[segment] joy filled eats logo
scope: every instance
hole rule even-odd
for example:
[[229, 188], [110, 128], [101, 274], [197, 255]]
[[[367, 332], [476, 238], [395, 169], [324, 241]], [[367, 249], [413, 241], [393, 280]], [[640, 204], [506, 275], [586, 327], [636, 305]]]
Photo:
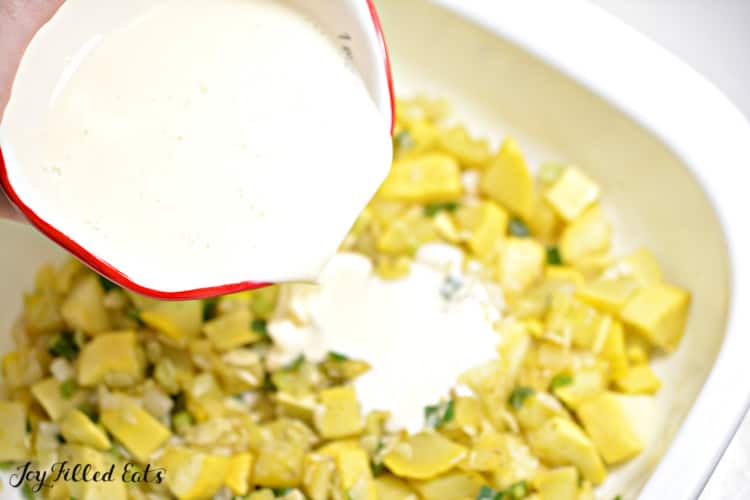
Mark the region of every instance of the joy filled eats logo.
[[107, 469], [98, 469], [92, 464], [71, 463], [67, 461], [53, 463], [48, 469], [35, 469], [30, 461], [19, 465], [9, 477], [9, 485], [14, 488], [29, 487], [33, 493], [39, 492], [42, 487], [54, 487], [55, 483], [62, 482], [104, 483], [119, 480], [124, 483], [150, 483], [161, 484], [166, 474], [166, 469], [153, 467], [148, 463], [143, 468], [133, 463], [126, 463], [120, 467], [113, 463]]

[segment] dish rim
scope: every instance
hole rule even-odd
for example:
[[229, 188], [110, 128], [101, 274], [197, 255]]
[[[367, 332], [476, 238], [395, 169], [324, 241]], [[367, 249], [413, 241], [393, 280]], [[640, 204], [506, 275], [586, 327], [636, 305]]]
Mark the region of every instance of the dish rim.
[[[525, 0], [521, 2], [488, 0], [430, 0], [435, 3], [517, 45], [604, 100], [653, 136], [678, 157], [702, 188], [720, 223], [728, 254], [730, 278], [725, 336], [713, 366], [677, 433], [640, 493], [641, 499], [696, 498], [703, 489], [750, 405], [750, 387], [737, 387], [737, 381], [750, 380], [750, 365], [742, 354], [750, 351], [750, 336], [742, 334], [742, 327], [750, 324], [750, 310], [740, 307], [750, 299], [750, 268], [740, 257], [750, 255], [750, 236], [743, 232], [743, 214], [750, 212], [746, 196], [730, 165], [750, 165], [750, 124], [738, 109], [709, 81], [669, 52], [617, 18], [585, 0], [554, 2], [543, 0]], [[646, 75], [650, 78], [634, 79], [631, 75]], [[686, 119], [685, 109], [697, 120]]]

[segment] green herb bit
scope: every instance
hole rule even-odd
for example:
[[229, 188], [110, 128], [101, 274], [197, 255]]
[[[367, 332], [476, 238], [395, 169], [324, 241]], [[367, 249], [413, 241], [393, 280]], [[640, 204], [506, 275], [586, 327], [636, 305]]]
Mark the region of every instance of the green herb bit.
[[528, 227], [524, 221], [518, 218], [512, 218], [509, 223], [508, 229], [509, 233], [513, 236], [520, 237], [530, 237], [531, 233]]
[[305, 361], [306, 359], [304, 354], [301, 354], [284, 368], [285, 371], [294, 371], [300, 368]]
[[515, 500], [521, 500], [527, 496], [529, 492], [527, 483], [524, 479], [513, 484], [507, 488], [502, 492], [503, 496], [499, 497], [502, 499]]
[[268, 338], [267, 321], [263, 319], [253, 319], [250, 326], [251, 330], [264, 336]]
[[80, 350], [78, 345], [75, 340], [75, 336], [72, 332], [66, 331], [54, 337], [50, 342], [48, 350], [51, 355], [55, 357], [63, 357], [71, 361], [76, 358]]
[[33, 500], [35, 497], [30, 485], [29, 486], [28, 482], [24, 482], [24, 483], [21, 489], [21, 493], [25, 500]]
[[120, 289], [120, 287], [119, 286], [108, 279], [98, 274], [98, 278], [101, 285], [105, 292], [107, 292], [111, 290]]
[[210, 298], [202, 300], [202, 316], [204, 321], [210, 319], [215, 315], [218, 302], [218, 298]]
[[15, 464], [14, 462], [10, 461], [3, 461], [1, 462], [0, 463], [0, 470], [5, 471], [7, 471], [11, 469]]
[[555, 389], [563, 387], [572, 384], [574, 380], [572, 375], [563, 373], [554, 376], [550, 382], [549, 387], [550, 391], [554, 391]]
[[614, 499], [615, 500], [622, 500], [622, 496], [621, 495], [617, 495]]
[[393, 140], [393, 144], [395, 149], [410, 149], [414, 147], [415, 143], [413, 138], [408, 130], [405, 129], [400, 131], [394, 136]]
[[193, 417], [186, 411], [179, 411], [172, 416], [172, 425], [175, 431], [180, 434], [186, 430], [193, 425], [194, 421]]
[[427, 205], [424, 208], [424, 213], [426, 216], [433, 217], [440, 211], [455, 211], [458, 207], [458, 203], [454, 202], [440, 202]]
[[444, 403], [424, 407], [425, 426], [429, 428], [434, 428], [436, 429], [441, 427], [454, 419], [455, 413], [455, 404], [452, 399]]
[[563, 264], [562, 259], [560, 252], [559, 247], [555, 245], [551, 246], [548, 246], [546, 250], [547, 264], [553, 266], [560, 266]]
[[273, 493], [275, 497], [280, 497], [285, 495], [291, 492], [293, 488], [286, 487], [282, 487], [284, 488], [272, 488], [271, 490]]
[[487, 485], [481, 487], [477, 495], [475, 500], [494, 500], [498, 497], [499, 493], [494, 490]]
[[350, 358], [349, 357], [343, 354], [336, 352], [332, 351], [328, 351], [328, 356], [331, 360], [341, 362], [346, 361]]
[[60, 394], [63, 399], [71, 399], [75, 394], [78, 390], [78, 386], [75, 380], [71, 378], [64, 381], [64, 382], [60, 383], [59, 388]]
[[521, 386], [514, 389], [508, 398], [508, 402], [513, 408], [517, 410], [521, 408], [526, 398], [534, 394], [534, 390], [532, 388]]

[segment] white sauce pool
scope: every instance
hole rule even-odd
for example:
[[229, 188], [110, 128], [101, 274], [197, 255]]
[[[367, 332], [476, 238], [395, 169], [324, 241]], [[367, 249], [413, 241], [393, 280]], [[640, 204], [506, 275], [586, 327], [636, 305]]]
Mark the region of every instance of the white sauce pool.
[[[31, 127], [25, 115], [29, 97], [11, 99], [2, 124], [3, 146], [23, 170], [11, 172], [24, 187], [24, 196], [40, 216], [141, 285], [163, 291], [179, 291], [245, 281], [314, 280], [386, 174], [392, 157], [389, 126], [341, 51], [308, 20], [281, 2], [268, 0], [162, 0], [142, 3], [142, 11], [115, 29], [90, 38], [67, 63], [51, 95], [36, 97], [50, 101], [45, 117]], [[56, 43], [54, 26], [37, 35], [24, 59], [14, 87], [27, 88], [45, 63], [45, 48]], [[59, 16], [66, 20], [66, 11], [87, 0], [67, 0]]]

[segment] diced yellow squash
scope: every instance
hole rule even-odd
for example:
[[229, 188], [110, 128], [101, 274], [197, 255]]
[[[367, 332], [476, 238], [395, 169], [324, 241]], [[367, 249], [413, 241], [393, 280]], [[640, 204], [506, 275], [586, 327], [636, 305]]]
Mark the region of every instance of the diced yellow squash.
[[455, 471], [427, 480], [412, 482], [419, 495], [422, 500], [465, 500], [475, 498], [479, 490], [485, 483], [484, 478], [475, 472], [465, 471]]
[[545, 269], [545, 281], [553, 283], [559, 286], [568, 286], [574, 289], [581, 286], [584, 282], [584, 276], [575, 268], [567, 266], [550, 266]]
[[490, 159], [491, 155], [488, 141], [483, 138], [477, 138], [471, 137], [465, 128], [459, 124], [441, 132], [438, 137], [438, 145], [440, 149], [457, 159], [463, 168], [483, 168]]
[[416, 494], [410, 486], [404, 481], [396, 477], [389, 475], [380, 475], [374, 479], [375, 486], [378, 500], [419, 500]]
[[351, 447], [351, 448], [341, 450], [336, 457], [336, 467], [341, 491], [345, 496], [354, 500], [377, 500], [377, 495], [371, 471], [369, 458], [366, 452], [360, 448]]
[[538, 392], [529, 396], [525, 399], [523, 404], [516, 412], [516, 416], [520, 425], [524, 431], [529, 432], [541, 427], [546, 421], [554, 417], [570, 418], [568, 413], [558, 400], [547, 393], [542, 392]]
[[559, 217], [554, 210], [543, 198], [537, 195], [531, 217], [527, 222], [532, 234], [545, 243], [552, 243], [558, 235], [562, 225]]
[[533, 483], [540, 496], [540, 500], [578, 500], [578, 473], [575, 467], [563, 467], [561, 468], [541, 471], [533, 478]]
[[446, 210], [441, 210], [432, 217], [433, 221], [433, 226], [436, 234], [441, 238], [450, 243], [457, 244], [461, 242], [461, 235], [457, 226], [450, 214]]
[[507, 399], [514, 385], [516, 373], [509, 370], [508, 366], [501, 359], [493, 359], [471, 368], [459, 376], [458, 382], [469, 387], [480, 400], [485, 414], [492, 423], [496, 425], [498, 429], [504, 429], [506, 420], [504, 413]]
[[651, 286], [662, 282], [663, 278], [661, 269], [656, 259], [650, 251], [643, 247], [622, 259], [617, 263], [616, 272], [635, 278], [640, 287]]
[[27, 348], [20, 348], [15, 351], [9, 352], [3, 356], [2, 363], [4, 382], [8, 388], [13, 389], [30, 385], [43, 378], [43, 371], [37, 351]]
[[603, 333], [607, 332], [613, 320], [609, 317], [601, 314], [594, 308], [563, 291], [553, 293], [549, 310], [547, 314], [545, 327], [549, 335], [553, 334], [560, 339], [560, 344], [565, 345], [572, 342], [573, 346], [584, 349], [591, 349], [595, 342]]
[[270, 318], [275, 310], [280, 288], [277, 284], [256, 289], [251, 291], [251, 311], [257, 318], [266, 319]]
[[141, 311], [140, 318], [148, 326], [176, 342], [184, 342], [199, 335], [202, 325], [203, 309], [202, 300], [174, 302], [161, 301], [149, 302], [147, 307]]
[[618, 314], [625, 305], [630, 297], [635, 293], [639, 286], [636, 280], [628, 276], [622, 276], [616, 279], [608, 279], [603, 276], [592, 281], [584, 284], [576, 290], [576, 296], [603, 311], [614, 314]]
[[377, 194], [378, 199], [401, 201], [417, 203], [427, 203], [457, 199], [463, 195], [463, 189], [458, 162], [452, 157], [441, 153], [429, 153], [424, 155], [396, 160], [393, 164], [390, 172]]
[[84, 401], [85, 394], [80, 390], [67, 399], [62, 396], [60, 388], [60, 382], [54, 378], [50, 377], [34, 384], [31, 388], [31, 392], [36, 399], [52, 420], [56, 421], [62, 417], [71, 410], [75, 408]]
[[626, 371], [628, 366], [628, 358], [625, 345], [625, 337], [623, 325], [618, 321], [613, 319], [601, 342], [601, 347], [595, 347], [594, 352], [609, 363], [610, 373], [614, 379]]
[[465, 436], [475, 436], [483, 420], [483, 415], [480, 401], [474, 397], [462, 396], [453, 397], [454, 413], [454, 417], [450, 421], [445, 423], [441, 428], [441, 432], [450, 438], [458, 440]]
[[584, 477], [594, 484], [600, 484], [606, 476], [606, 469], [593, 444], [580, 427], [571, 421], [561, 417], [553, 417], [536, 430], [528, 433], [527, 438], [530, 446], [534, 453], [543, 461], [550, 465], [574, 465], [580, 470]]
[[305, 457], [304, 464], [303, 487], [305, 494], [312, 500], [327, 500], [332, 494], [332, 489], [335, 466], [333, 461], [330, 457], [317, 453], [308, 453]]
[[131, 331], [122, 331], [118, 332], [101, 333], [84, 345], [79, 356], [77, 380], [80, 386], [94, 386], [102, 382], [116, 387], [131, 385], [143, 378], [145, 366], [145, 355], [139, 344], [135, 333]]
[[[613, 464], [632, 458], [643, 450], [644, 444], [634, 428], [616, 394], [608, 392], [586, 400], [577, 408], [576, 412], [584, 427], [607, 464]], [[592, 482], [597, 483], [593, 479], [587, 476]]]
[[405, 156], [416, 156], [435, 149], [437, 145], [439, 136], [439, 130], [431, 121], [423, 119], [410, 120], [407, 127], [400, 130], [394, 134], [395, 153], [397, 158], [401, 158]]
[[657, 392], [661, 386], [661, 382], [648, 364], [640, 364], [629, 367], [621, 376], [615, 377], [614, 381], [617, 388], [623, 392], [629, 394], [653, 394]]
[[104, 291], [97, 276], [90, 273], [75, 284], [61, 306], [61, 314], [68, 326], [74, 330], [80, 330], [87, 334], [92, 335], [108, 330], [110, 326], [109, 318], [104, 303]]
[[413, 255], [421, 244], [437, 240], [438, 238], [435, 228], [430, 218], [425, 216], [422, 210], [412, 210], [392, 220], [377, 240], [376, 242], [377, 248], [380, 252], [391, 255], [396, 255], [400, 254]]
[[83, 412], [73, 409], [66, 414], [59, 422], [60, 428], [60, 432], [67, 442], [79, 444], [91, 447], [100, 451], [108, 451], [111, 447], [111, 443], [106, 433], [86, 416]]
[[503, 143], [497, 156], [488, 165], [482, 173], [479, 186], [481, 192], [499, 203], [513, 213], [527, 220], [531, 218], [535, 200], [533, 179], [530, 174], [523, 156], [515, 140], [509, 138]]
[[40, 334], [57, 332], [64, 328], [65, 324], [60, 312], [60, 296], [51, 290], [44, 288], [35, 290], [35, 291], [24, 296], [24, 307], [23, 316], [24, 326], [30, 334]]
[[20, 402], [0, 401], [0, 461], [21, 461], [29, 458], [29, 450], [26, 431], [27, 413], [25, 405]]
[[504, 246], [500, 261], [498, 278], [505, 291], [515, 295], [523, 292], [536, 281], [541, 278], [544, 269], [546, 258], [545, 248], [537, 241], [530, 238], [521, 238], [509, 237]]
[[460, 207], [456, 212], [455, 216], [461, 233], [468, 233], [466, 243], [470, 250], [480, 259], [488, 257], [495, 253], [499, 242], [504, 238], [507, 231], [509, 216], [507, 212], [492, 201], [483, 201], [477, 205]]
[[249, 310], [252, 299], [251, 291], [243, 291], [235, 293], [224, 295], [218, 298], [216, 302], [216, 310], [218, 315], [223, 315], [244, 309]]
[[251, 493], [247, 498], [247, 500], [275, 500], [276, 497], [272, 489], [263, 489], [262, 490], [258, 490]]
[[664, 284], [657, 284], [640, 289], [627, 303], [621, 313], [622, 319], [630, 326], [637, 330], [655, 345], [666, 351], [671, 352], [676, 349], [684, 333], [690, 299], [689, 293], [679, 288]]
[[389, 256], [383, 256], [377, 259], [374, 270], [375, 274], [384, 279], [389, 280], [398, 279], [407, 276], [409, 273], [411, 268], [412, 258], [403, 255], [391, 257]]
[[[114, 500], [125, 500], [129, 498], [125, 484], [122, 479], [122, 469], [112, 476], [113, 481], [65, 481], [61, 479], [53, 483], [52, 492], [64, 484], [69, 493], [69, 498], [74, 498], [82, 500], [97, 500], [101, 499]], [[103, 471], [112, 467], [112, 459], [103, 453], [86, 446], [68, 443], [60, 447], [59, 460], [71, 464], [90, 464], [94, 471]]]
[[448, 471], [462, 460], [466, 455], [468, 450], [435, 432], [424, 431], [408, 437], [397, 444], [384, 458], [385, 465], [397, 476], [412, 479], [428, 479]]
[[335, 439], [355, 435], [361, 432], [364, 426], [360, 408], [354, 388], [350, 385], [322, 390], [320, 394], [320, 402], [321, 406], [314, 416], [314, 422], [321, 436], [328, 439]]
[[554, 394], [570, 408], [576, 409], [584, 400], [599, 394], [605, 390], [606, 386], [606, 380], [603, 372], [600, 370], [591, 367], [576, 371], [572, 378], [572, 383], [554, 389]]
[[274, 398], [278, 406], [279, 412], [282, 416], [286, 416], [299, 419], [308, 423], [313, 421], [314, 414], [317, 403], [313, 395], [301, 396], [292, 395], [282, 392], [277, 392]]
[[223, 486], [230, 458], [208, 454], [182, 447], [168, 447], [159, 461], [160, 465], [166, 469], [166, 483], [170, 491], [180, 500], [199, 500], [210, 498]]
[[577, 261], [605, 252], [609, 249], [611, 242], [611, 228], [598, 205], [594, 205], [573, 221], [564, 229], [561, 235], [559, 248], [564, 262], [575, 265]]
[[241, 309], [218, 317], [207, 322], [203, 326], [203, 330], [206, 336], [217, 350], [222, 351], [226, 351], [261, 340], [263, 337], [260, 333], [256, 332], [251, 329], [251, 315], [249, 310], [245, 309]]
[[[584, 278], [580, 271], [574, 268], [566, 266], [547, 266], [544, 275], [544, 279], [531, 287], [524, 293], [516, 297], [509, 297], [505, 299], [510, 301], [513, 312], [520, 318], [540, 318], [548, 308], [552, 295], [559, 290], [572, 294], [576, 288], [583, 283]], [[544, 330], [533, 333], [537, 338], [544, 337]]]
[[255, 485], [272, 488], [295, 487], [302, 484], [306, 449], [291, 443], [282, 440], [266, 444], [258, 450], [253, 471], [253, 481]]
[[244, 452], [235, 454], [230, 457], [226, 473], [225, 483], [234, 495], [246, 495], [250, 487], [250, 482], [253, 465], [253, 457], [251, 453]]
[[598, 201], [601, 191], [600, 187], [592, 180], [575, 167], [568, 167], [557, 180], [545, 193], [545, 198], [549, 203], [565, 221], [570, 222], [574, 220], [593, 204]]
[[651, 354], [652, 346], [648, 340], [640, 334], [631, 330], [625, 333], [625, 348], [627, 357], [629, 362], [635, 364], [640, 364], [647, 363]]
[[539, 469], [540, 465], [538, 458], [534, 456], [529, 447], [519, 435], [509, 432], [499, 434], [500, 439], [495, 442], [495, 450], [501, 458], [502, 466], [486, 473], [490, 480], [490, 486], [498, 490], [503, 490], [518, 482], [534, 476]]
[[333, 459], [336, 459], [340, 453], [353, 448], [361, 448], [360, 440], [356, 438], [347, 438], [347, 439], [332, 441], [322, 446], [316, 450], [317, 453]]
[[107, 396], [105, 400], [100, 402], [101, 409], [100, 420], [106, 429], [118, 440], [141, 462], [147, 462], [150, 455], [164, 443], [171, 435], [170, 431], [157, 420], [144, 410], [134, 401], [128, 397], [116, 394]]

